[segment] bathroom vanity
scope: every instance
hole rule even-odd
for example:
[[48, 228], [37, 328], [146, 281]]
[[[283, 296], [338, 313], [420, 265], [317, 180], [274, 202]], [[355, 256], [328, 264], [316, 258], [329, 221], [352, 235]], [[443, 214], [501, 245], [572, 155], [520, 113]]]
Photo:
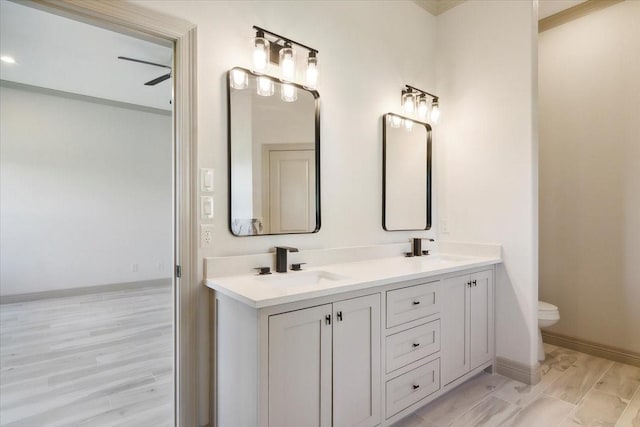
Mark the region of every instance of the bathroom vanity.
[[501, 262], [498, 248], [497, 255], [472, 256], [446, 255], [406, 258], [400, 256], [324, 265], [302, 271], [259, 276], [251, 274], [209, 278], [206, 284], [215, 291], [217, 367], [216, 376], [217, 393], [216, 412], [219, 426], [335, 426], [388, 426], [478, 373], [494, 364], [494, 265]]

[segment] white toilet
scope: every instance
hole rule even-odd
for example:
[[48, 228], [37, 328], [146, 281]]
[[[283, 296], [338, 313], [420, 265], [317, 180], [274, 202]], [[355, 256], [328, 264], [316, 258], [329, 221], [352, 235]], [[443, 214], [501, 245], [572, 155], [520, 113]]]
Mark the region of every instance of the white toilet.
[[545, 360], [545, 355], [541, 333], [541, 328], [549, 327], [555, 324], [560, 318], [558, 307], [552, 304], [542, 301], [538, 301], [538, 324], [539, 328], [538, 333], [538, 360], [541, 362]]

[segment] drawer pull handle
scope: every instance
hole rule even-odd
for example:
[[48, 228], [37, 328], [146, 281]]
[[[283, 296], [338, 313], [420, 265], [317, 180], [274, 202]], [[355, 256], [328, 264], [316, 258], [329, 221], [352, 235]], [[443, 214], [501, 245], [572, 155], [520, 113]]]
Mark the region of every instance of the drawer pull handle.
[[413, 387], [414, 390], [418, 389], [420, 386], [419, 384], [414, 384]]
[[414, 348], [421, 346], [420, 345], [420, 343], [414, 343], [412, 344]]
[[420, 301], [415, 301], [414, 299], [413, 304], [414, 305], [419, 305], [420, 303]]

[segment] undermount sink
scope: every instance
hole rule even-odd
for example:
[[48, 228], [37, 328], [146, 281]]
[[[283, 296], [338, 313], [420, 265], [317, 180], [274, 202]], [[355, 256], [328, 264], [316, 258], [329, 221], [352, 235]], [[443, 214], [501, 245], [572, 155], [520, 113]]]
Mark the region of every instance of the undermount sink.
[[274, 273], [273, 275], [257, 276], [256, 280], [275, 286], [284, 287], [292, 287], [314, 285], [338, 281], [347, 279], [348, 277], [321, 270], [316, 270], [314, 271], [309, 271], [281, 273]]

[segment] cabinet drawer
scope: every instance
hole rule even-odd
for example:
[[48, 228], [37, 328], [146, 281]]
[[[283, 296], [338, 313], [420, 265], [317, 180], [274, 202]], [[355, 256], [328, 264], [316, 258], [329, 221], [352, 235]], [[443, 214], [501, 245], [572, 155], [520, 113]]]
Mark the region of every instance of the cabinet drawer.
[[440, 296], [439, 292], [440, 286], [440, 281], [408, 287], [387, 292], [386, 325], [389, 328], [411, 321], [434, 314], [439, 312], [439, 304]]
[[440, 349], [440, 319], [426, 324], [415, 327], [405, 331], [388, 336], [385, 343], [386, 351], [386, 372], [389, 373], [401, 367], [439, 351]]
[[440, 358], [428, 363], [391, 380], [386, 383], [386, 417], [387, 419], [413, 404], [440, 389]]

